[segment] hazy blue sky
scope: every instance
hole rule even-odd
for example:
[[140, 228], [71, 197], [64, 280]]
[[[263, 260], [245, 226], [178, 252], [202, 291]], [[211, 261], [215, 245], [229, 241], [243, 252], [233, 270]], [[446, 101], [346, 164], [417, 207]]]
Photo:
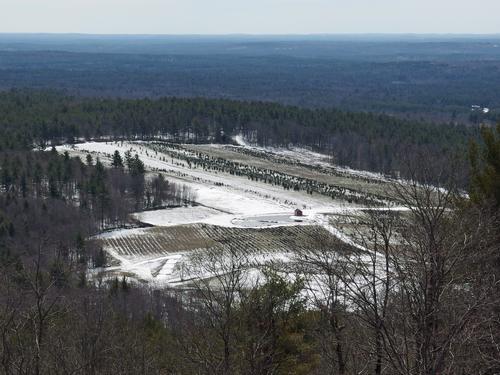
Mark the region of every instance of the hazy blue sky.
[[0, 0], [0, 32], [54, 32], [177, 34], [216, 34], [239, 33], [261, 34], [306, 33], [500, 33], [500, 0], [269, 0]]

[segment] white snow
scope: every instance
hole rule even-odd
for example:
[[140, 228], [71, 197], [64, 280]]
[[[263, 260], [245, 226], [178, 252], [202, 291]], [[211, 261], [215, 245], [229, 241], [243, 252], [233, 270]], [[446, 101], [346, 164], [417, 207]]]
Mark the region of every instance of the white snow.
[[141, 212], [131, 215], [136, 219], [144, 223], [156, 226], [171, 226], [187, 224], [219, 222], [227, 221], [228, 222], [232, 219], [233, 215], [228, 214], [209, 208], [201, 206], [192, 206], [188, 207], [180, 207]]
[[243, 136], [244, 135], [237, 135], [231, 138], [239, 145], [242, 146], [249, 146], [249, 145], [245, 140]]

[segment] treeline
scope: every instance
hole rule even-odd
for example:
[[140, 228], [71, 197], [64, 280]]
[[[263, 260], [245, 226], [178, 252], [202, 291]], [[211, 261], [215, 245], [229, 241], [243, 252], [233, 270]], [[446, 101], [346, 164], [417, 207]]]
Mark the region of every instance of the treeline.
[[399, 120], [389, 116], [321, 109], [313, 110], [268, 103], [202, 99], [184, 99], [170, 98], [154, 100], [96, 99], [71, 97], [52, 92], [13, 91], [0, 94], [0, 145], [1, 149], [28, 148], [33, 145], [44, 146], [52, 142], [72, 142], [77, 140], [103, 137], [147, 139], [160, 136], [183, 142], [230, 142], [231, 135], [243, 134], [251, 141], [264, 146], [309, 146], [316, 150], [332, 155], [335, 162], [355, 168], [390, 173], [406, 173], [407, 156], [416, 153], [425, 154], [433, 163], [443, 165], [457, 154], [462, 162], [469, 137], [477, 137], [478, 129], [455, 125], [439, 125]]

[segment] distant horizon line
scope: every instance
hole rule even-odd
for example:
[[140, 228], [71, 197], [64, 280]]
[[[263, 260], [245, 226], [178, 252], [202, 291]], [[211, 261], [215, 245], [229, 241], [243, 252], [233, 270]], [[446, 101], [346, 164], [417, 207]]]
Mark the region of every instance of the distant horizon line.
[[500, 36], [500, 32], [494, 33], [472, 33], [468, 32], [464, 33], [454, 32], [427, 32], [423, 33], [419, 32], [348, 32], [316, 33], [227, 33], [140, 33], [104, 33], [82, 32], [10, 32], [0, 31], [0, 35], [36, 35], [41, 36], [45, 35], [50, 36], [64, 35], [69, 36], [148, 36], [195, 37], [239, 37], [243, 36], [254, 37], [276, 37], [287, 36], [316, 37], [343, 36], [428, 36], [450, 36], [454, 37], [458, 36], [465, 37], [470, 36], [474, 37], [481, 36]]

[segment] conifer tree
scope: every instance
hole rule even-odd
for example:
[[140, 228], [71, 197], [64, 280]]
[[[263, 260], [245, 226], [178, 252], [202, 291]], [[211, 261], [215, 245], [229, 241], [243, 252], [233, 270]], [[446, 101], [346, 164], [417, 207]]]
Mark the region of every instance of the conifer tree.
[[113, 157], [112, 166], [115, 168], [123, 168], [123, 161], [121, 156], [118, 150], [115, 150]]
[[492, 203], [496, 209], [500, 208], [500, 124], [494, 129], [483, 127], [481, 132], [482, 136], [483, 146], [471, 141], [469, 153], [472, 169], [472, 173], [470, 193], [472, 200], [478, 203]]

